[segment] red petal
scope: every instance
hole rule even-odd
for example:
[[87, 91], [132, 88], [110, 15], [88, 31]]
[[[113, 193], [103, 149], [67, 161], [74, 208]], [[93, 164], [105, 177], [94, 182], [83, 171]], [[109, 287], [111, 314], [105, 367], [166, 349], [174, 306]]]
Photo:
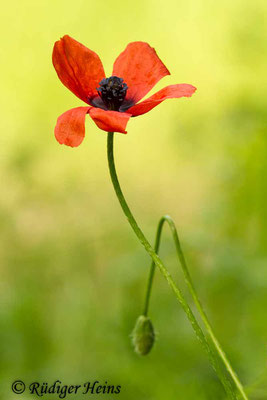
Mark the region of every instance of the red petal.
[[110, 111], [92, 107], [89, 112], [89, 113], [91, 117], [99, 128], [105, 131], [110, 132], [116, 132], [127, 133], [125, 130], [127, 123], [132, 114], [120, 112], [114, 111]]
[[97, 95], [96, 89], [99, 85], [99, 83], [105, 76], [103, 66], [100, 59], [97, 54], [70, 37], [66, 35], [55, 43], [52, 56], [53, 64], [59, 77], [63, 84], [82, 100], [88, 103], [91, 98]]
[[194, 92], [197, 91], [195, 87], [189, 84], [178, 84], [176, 85], [171, 85], [164, 88], [157, 92], [153, 95], [147, 99], [138, 104], [134, 105], [134, 106], [130, 108], [126, 111], [132, 114], [132, 116], [137, 116], [146, 113], [152, 109], [163, 101], [169, 98], [191, 97]]
[[154, 49], [144, 42], [134, 42], [129, 44], [116, 60], [113, 67], [113, 75], [120, 77], [124, 79], [129, 89], [128, 88], [126, 99], [132, 100], [136, 103], [146, 95], [154, 86], [159, 80], [165, 76], [171, 74], [158, 57]]
[[67, 111], [57, 118], [57, 123], [55, 129], [55, 136], [57, 140], [60, 144], [64, 144], [68, 146], [75, 147], [79, 146], [83, 140], [85, 135], [85, 117], [91, 107], [78, 107]]

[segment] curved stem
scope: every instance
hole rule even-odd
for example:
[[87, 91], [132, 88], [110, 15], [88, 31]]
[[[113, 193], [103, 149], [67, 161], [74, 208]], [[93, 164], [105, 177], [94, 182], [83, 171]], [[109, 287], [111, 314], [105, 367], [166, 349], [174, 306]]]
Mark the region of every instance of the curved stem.
[[[159, 269], [173, 291], [185, 312], [193, 328], [195, 333], [208, 355], [210, 360], [230, 398], [235, 399], [239, 399], [233, 388], [231, 383], [228, 378], [225, 377], [223, 372], [222, 372], [216, 356], [207, 341], [205, 336], [192, 311], [186, 300], [180, 290], [175, 283], [172, 277], [157, 254], [152, 247], [139, 227], [134, 217], [131, 212], [122, 192], [118, 179], [115, 167], [113, 149], [114, 133], [108, 133], [107, 144], [107, 151], [110, 174], [114, 189], [123, 211], [138, 239], [152, 259], [155, 264]], [[237, 389], [241, 398], [247, 400], [247, 398], [237, 386]], [[222, 358], [219, 352], [220, 359]]]
[[[247, 399], [244, 389], [221, 346], [214, 333], [205, 311], [200, 301], [196, 291], [190, 274], [187, 265], [181, 246], [177, 230], [174, 222], [170, 216], [166, 215], [160, 219], [157, 230], [155, 245], [155, 250], [158, 254], [160, 244], [162, 229], [165, 222], [167, 222], [171, 230], [172, 236], [175, 244], [177, 255], [181, 265], [184, 274], [185, 280], [191, 294], [205, 326], [208, 333], [224, 364], [244, 399]], [[149, 277], [146, 296], [145, 303], [145, 315], [147, 315], [151, 293], [153, 281], [155, 270], [155, 264], [152, 260]]]

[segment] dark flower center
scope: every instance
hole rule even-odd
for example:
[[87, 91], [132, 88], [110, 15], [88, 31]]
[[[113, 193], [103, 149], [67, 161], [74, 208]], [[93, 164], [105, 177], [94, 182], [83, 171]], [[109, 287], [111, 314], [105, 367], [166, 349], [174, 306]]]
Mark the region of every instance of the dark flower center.
[[123, 102], [125, 98], [126, 94], [128, 88], [126, 83], [122, 81], [123, 79], [116, 76], [110, 76], [112, 77], [102, 79], [99, 85], [100, 85], [97, 91], [103, 102], [108, 109], [109, 110], [119, 111], [119, 109]]

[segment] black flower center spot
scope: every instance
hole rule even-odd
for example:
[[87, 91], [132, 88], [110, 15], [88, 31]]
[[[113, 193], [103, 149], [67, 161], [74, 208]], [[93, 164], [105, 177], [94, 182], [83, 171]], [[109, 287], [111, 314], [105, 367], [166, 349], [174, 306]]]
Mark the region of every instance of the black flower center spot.
[[112, 77], [102, 79], [99, 85], [100, 85], [97, 91], [103, 102], [108, 109], [109, 110], [119, 111], [120, 107], [124, 101], [126, 94], [128, 88], [127, 85], [123, 80], [123, 79], [116, 76], [110, 76]]

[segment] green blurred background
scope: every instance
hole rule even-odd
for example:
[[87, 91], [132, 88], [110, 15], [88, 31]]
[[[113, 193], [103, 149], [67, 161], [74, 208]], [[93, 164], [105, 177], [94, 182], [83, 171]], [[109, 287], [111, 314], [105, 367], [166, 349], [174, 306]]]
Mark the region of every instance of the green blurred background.
[[[14, 1], [1, 4], [1, 122], [0, 169], [1, 185], [0, 208], [1, 261], [0, 298], [0, 399], [14, 399], [19, 397], [11, 393], [10, 386], [15, 379], [53, 383], [57, 378], [69, 384], [98, 380], [121, 385], [123, 390], [116, 397], [126, 400], [203, 399], [224, 400], [224, 393], [184, 314], [163, 278], [157, 273], [150, 312], [158, 336], [154, 349], [145, 359], [133, 353], [129, 335], [142, 309], [149, 259], [134, 236], [118, 205], [109, 179], [106, 157], [106, 133], [99, 130], [88, 116], [86, 124], [86, 138], [79, 148], [73, 149], [58, 145], [52, 133], [57, 117], [66, 110], [84, 104], [61, 84], [52, 66], [51, 57], [53, 43], [66, 33], [98, 53], [103, 61], [107, 75], [111, 74], [113, 61], [130, 41], [141, 40], [151, 44], [172, 74], [161, 81], [153, 91], [172, 83], [190, 83], [199, 88], [193, 98], [167, 101], [149, 113], [129, 122], [127, 135], [116, 134], [117, 168], [126, 197], [149, 240], [153, 241], [157, 220], [168, 212], [176, 221], [195, 284], [218, 336], [244, 384], [251, 387], [251, 399], [267, 399], [266, 377], [267, 347], [267, 204], [266, 70], [267, 64], [265, 15], [267, 10], [266, 0], [226, 0], [219, 2], [209, 0], [61, 1]], [[183, 289], [183, 279], [177, 268], [174, 250], [170, 235], [166, 229], [161, 255]], [[27, 400], [34, 397], [24, 393], [20, 398]], [[79, 400], [85, 396], [68, 396]]]

